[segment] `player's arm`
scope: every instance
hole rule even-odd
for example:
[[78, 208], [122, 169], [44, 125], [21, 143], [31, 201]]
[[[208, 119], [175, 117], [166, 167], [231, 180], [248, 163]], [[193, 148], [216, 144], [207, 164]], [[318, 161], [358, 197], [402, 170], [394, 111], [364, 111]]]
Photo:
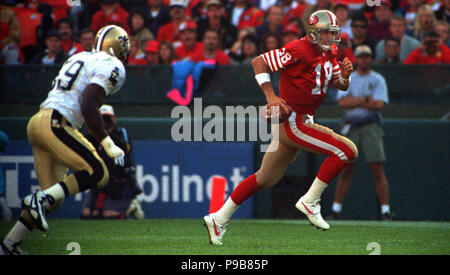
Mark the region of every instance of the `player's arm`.
[[285, 112], [289, 112], [289, 108], [284, 100], [277, 96], [273, 88], [270, 78], [270, 73], [272, 70], [266, 62], [262, 55], [256, 57], [252, 60], [252, 64], [256, 80], [258, 84], [264, 93], [268, 104], [269, 108], [273, 106], [279, 106], [285, 110]]
[[103, 105], [106, 94], [104, 88], [97, 84], [91, 82], [85, 89], [82, 100], [81, 107], [81, 111], [86, 123], [88, 130], [91, 134], [101, 145], [104, 149], [108, 156], [114, 159], [115, 163], [123, 166], [124, 160], [124, 154], [123, 150], [116, 146], [105, 130], [101, 116], [99, 112], [99, 108]]

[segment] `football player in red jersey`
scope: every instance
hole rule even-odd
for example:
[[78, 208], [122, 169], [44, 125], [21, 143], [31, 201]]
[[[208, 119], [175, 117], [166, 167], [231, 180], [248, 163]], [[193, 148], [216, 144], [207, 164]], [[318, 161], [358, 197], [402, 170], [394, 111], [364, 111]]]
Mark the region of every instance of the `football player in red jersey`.
[[[320, 168], [318, 174], [307, 193], [296, 202], [296, 207], [305, 214], [311, 223], [317, 227], [325, 230], [330, 227], [323, 219], [320, 212], [320, 197], [327, 186], [339, 173], [346, 165], [357, 157], [358, 153], [356, 146], [348, 139], [335, 133], [330, 129], [314, 123], [312, 116], [325, 97], [328, 85], [341, 90], [347, 90], [350, 84], [350, 75], [353, 69], [351, 62], [347, 59], [337, 63], [336, 56], [331, 52], [337, 49], [340, 39], [340, 31], [336, 16], [329, 10], [318, 10], [309, 17], [309, 30], [307, 36], [291, 41], [282, 48], [273, 50], [256, 57], [252, 62], [256, 80], [266, 96], [268, 107], [277, 106], [288, 113], [290, 107], [293, 111], [289, 118], [280, 124], [278, 129], [279, 133], [278, 148], [272, 151], [269, 149], [265, 154], [260, 169], [254, 174], [242, 181], [236, 188], [220, 210], [204, 217], [204, 221], [212, 244], [221, 245], [228, 221], [243, 202], [260, 189], [268, 188], [276, 184], [301, 150], [328, 155]], [[280, 96], [276, 95], [270, 80], [270, 73], [280, 70]]]

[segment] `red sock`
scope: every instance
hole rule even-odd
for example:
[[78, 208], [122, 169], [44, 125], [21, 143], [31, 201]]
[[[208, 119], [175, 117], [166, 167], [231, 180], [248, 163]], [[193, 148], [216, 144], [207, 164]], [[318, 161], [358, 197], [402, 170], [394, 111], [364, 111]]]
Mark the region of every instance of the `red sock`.
[[230, 197], [235, 204], [240, 205], [251, 196], [260, 189], [256, 181], [256, 177], [255, 174], [253, 174], [247, 178], [240, 183], [233, 192]]
[[335, 157], [327, 157], [320, 167], [317, 177], [318, 178], [322, 181], [328, 184], [329, 183], [340, 173], [344, 167], [348, 165], [349, 164], [345, 162], [339, 158]]

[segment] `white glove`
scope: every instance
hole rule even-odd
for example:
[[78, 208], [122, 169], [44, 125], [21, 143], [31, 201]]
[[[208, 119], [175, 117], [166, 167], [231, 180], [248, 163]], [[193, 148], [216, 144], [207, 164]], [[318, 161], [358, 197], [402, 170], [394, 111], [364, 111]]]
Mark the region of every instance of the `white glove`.
[[124, 166], [124, 156], [125, 154], [123, 150], [117, 146], [116, 146], [112, 140], [108, 135], [107, 137], [106, 137], [102, 140], [100, 144], [104, 149], [107, 155], [113, 159], [115, 164], [120, 166]]

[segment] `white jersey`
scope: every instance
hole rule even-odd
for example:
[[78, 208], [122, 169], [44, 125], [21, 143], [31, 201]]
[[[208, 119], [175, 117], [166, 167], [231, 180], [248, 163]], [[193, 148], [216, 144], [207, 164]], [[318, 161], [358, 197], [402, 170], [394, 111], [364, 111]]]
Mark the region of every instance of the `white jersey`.
[[121, 88], [125, 81], [126, 75], [125, 69], [121, 61], [117, 58], [109, 55], [102, 51], [96, 52], [82, 52], [72, 56], [64, 63], [53, 83], [53, 88], [49, 93], [47, 99], [39, 106], [42, 108], [50, 108], [58, 110], [77, 130], [84, 124], [84, 118], [81, 112], [81, 104], [84, 91], [88, 84], [97, 84], [104, 88], [106, 96], [114, 94]]

